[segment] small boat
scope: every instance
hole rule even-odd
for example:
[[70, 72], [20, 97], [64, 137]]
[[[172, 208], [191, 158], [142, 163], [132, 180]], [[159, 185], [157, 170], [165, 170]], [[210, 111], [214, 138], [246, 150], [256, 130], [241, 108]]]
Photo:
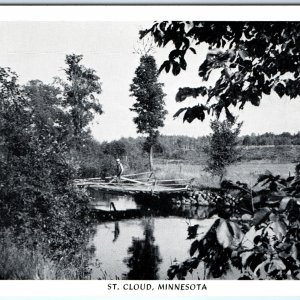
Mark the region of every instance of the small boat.
[[105, 177], [105, 179], [99, 178], [95, 178], [77, 179], [73, 182], [78, 186], [84, 186], [93, 188], [112, 193], [135, 194], [140, 193], [153, 194], [168, 193], [172, 194], [175, 193], [179, 193], [187, 191], [190, 187], [194, 179], [190, 180], [184, 179], [174, 179], [162, 180], [156, 179], [153, 172], [142, 172], [144, 173], [130, 174], [124, 175], [120, 177]]

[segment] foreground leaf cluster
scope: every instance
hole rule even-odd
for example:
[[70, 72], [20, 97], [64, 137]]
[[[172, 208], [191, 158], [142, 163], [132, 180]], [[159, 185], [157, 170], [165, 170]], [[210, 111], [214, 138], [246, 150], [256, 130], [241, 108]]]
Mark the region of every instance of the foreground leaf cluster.
[[242, 183], [222, 182], [224, 191], [233, 193], [236, 202], [234, 206], [228, 208], [221, 200], [217, 205], [215, 213], [219, 216], [203, 238], [194, 240], [190, 249], [190, 258], [182, 263], [171, 266], [168, 273], [169, 278], [185, 279], [188, 272], [192, 272], [200, 267], [206, 270], [205, 278], [221, 278], [229, 274], [234, 274], [239, 279], [300, 279], [300, 194], [300, 179], [297, 175], [284, 178], [267, 172], [259, 177], [257, 184], [261, 188], [255, 190]]

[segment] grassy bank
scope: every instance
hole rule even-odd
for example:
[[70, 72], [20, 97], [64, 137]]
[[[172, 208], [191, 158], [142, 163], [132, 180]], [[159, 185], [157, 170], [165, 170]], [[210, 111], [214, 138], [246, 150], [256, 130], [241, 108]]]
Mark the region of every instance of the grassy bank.
[[[289, 171], [292, 175], [294, 172], [296, 163], [286, 162], [288, 163], [282, 163], [274, 162], [264, 159], [265, 160], [251, 161], [244, 161], [229, 167], [227, 171], [227, 174], [224, 179], [235, 181], [233, 182], [240, 181], [252, 185], [256, 182], [259, 174], [263, 174], [268, 170], [276, 175], [280, 175], [285, 177], [289, 175]], [[219, 179], [216, 177], [211, 177], [209, 173], [204, 171], [205, 165], [203, 164], [194, 164], [182, 161], [161, 163], [155, 164], [155, 169], [156, 175], [159, 179], [172, 178], [186, 178], [188, 179], [195, 178], [195, 183], [200, 186], [219, 187]]]
[[70, 261], [67, 257], [63, 257], [59, 260], [52, 260], [44, 256], [42, 250], [38, 248], [33, 250], [28, 248], [23, 244], [14, 242], [12, 236], [9, 232], [1, 233], [0, 244], [0, 280], [34, 280], [38, 279], [42, 280], [81, 279], [90, 279], [90, 270], [87, 265], [87, 258], [85, 253], [78, 253], [74, 259]]

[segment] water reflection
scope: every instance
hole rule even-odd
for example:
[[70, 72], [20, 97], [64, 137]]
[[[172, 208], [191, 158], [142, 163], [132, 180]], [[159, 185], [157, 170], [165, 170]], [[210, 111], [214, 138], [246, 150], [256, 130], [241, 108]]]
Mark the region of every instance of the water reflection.
[[113, 242], [117, 242], [116, 241], [118, 238], [120, 233], [119, 222], [117, 221], [115, 222], [114, 237]]
[[154, 221], [151, 217], [147, 220], [143, 220], [142, 224], [144, 228], [144, 239], [141, 239], [133, 237], [132, 240], [132, 245], [128, 249], [128, 254], [131, 255], [123, 260], [129, 268], [129, 272], [126, 274], [124, 274], [125, 279], [130, 279], [135, 280], [139, 279], [146, 280], [151, 280], [158, 279], [158, 275], [159, 265], [162, 261], [159, 251], [158, 245], [155, 245], [155, 239], [153, 234], [154, 228]]
[[[103, 272], [105, 272], [106, 279], [118, 279], [122, 278], [135, 279], [168, 279], [167, 272], [170, 266], [176, 261], [181, 262], [185, 260], [189, 255], [190, 246], [194, 239], [187, 239], [188, 230], [188, 226], [199, 225], [196, 238], [199, 239], [206, 233], [215, 220], [215, 218], [211, 218], [203, 220], [191, 219], [175, 216], [168, 217], [154, 217], [138, 219], [132, 219], [104, 222], [97, 224], [96, 233], [91, 242], [95, 247], [95, 255], [93, 259], [97, 259], [100, 263], [100, 268], [93, 268], [92, 279], [103, 278]], [[195, 272], [188, 275], [187, 279], [197, 278], [203, 275], [203, 270], [199, 270], [200, 273]]]

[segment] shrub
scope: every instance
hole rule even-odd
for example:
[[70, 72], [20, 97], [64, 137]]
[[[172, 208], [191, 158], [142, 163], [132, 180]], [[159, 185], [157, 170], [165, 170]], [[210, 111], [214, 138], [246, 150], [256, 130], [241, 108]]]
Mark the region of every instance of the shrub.
[[205, 169], [207, 171], [213, 176], [220, 176], [220, 182], [226, 173], [226, 168], [230, 165], [239, 160], [240, 156], [240, 149], [237, 148], [238, 144], [238, 137], [242, 123], [236, 123], [236, 118], [231, 121], [226, 120], [221, 122], [217, 120], [211, 122], [211, 128], [213, 132], [209, 139], [209, 145], [203, 149], [208, 156], [207, 165]]

